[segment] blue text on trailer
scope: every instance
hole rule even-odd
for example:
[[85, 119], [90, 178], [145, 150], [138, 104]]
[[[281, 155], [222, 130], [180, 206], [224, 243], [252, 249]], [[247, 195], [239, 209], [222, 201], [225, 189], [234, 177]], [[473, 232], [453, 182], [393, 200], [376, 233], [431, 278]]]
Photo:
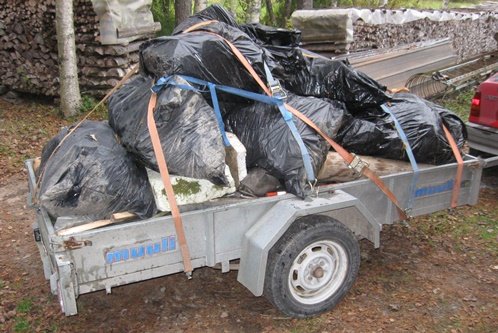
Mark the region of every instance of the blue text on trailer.
[[137, 245], [129, 247], [118, 249], [105, 252], [105, 256], [106, 264], [110, 264], [127, 261], [127, 260], [143, 258], [143, 257], [156, 255], [156, 254], [164, 252], [170, 252], [176, 250], [176, 235], [171, 235], [163, 238], [159, 241], [148, 243], [141, 245]]

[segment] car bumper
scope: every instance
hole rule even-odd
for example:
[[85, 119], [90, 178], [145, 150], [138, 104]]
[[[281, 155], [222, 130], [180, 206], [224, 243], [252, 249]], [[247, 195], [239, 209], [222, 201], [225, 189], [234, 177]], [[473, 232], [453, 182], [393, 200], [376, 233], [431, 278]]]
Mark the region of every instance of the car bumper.
[[494, 155], [498, 155], [498, 129], [493, 128], [467, 122], [466, 124], [468, 133], [468, 143], [470, 148]]

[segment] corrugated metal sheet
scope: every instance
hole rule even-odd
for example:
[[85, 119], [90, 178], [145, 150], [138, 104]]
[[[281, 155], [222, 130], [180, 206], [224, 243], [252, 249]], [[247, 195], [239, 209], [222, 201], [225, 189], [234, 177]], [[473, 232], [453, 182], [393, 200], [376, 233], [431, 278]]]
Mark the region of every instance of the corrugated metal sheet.
[[446, 67], [456, 64], [457, 58], [456, 53], [449, 39], [432, 41], [402, 46], [392, 49], [372, 50], [344, 55], [334, 58], [337, 59], [348, 59], [353, 67], [365, 73], [390, 88], [395, 88], [404, 87], [408, 79], [415, 74], [420, 73], [424, 73]]

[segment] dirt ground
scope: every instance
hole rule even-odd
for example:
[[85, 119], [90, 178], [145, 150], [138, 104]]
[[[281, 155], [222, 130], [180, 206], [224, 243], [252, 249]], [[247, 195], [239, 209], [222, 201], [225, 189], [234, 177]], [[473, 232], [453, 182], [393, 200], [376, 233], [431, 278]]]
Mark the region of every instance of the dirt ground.
[[39, 156], [43, 141], [55, 134], [62, 123], [51, 107], [28, 103], [14, 106], [0, 101], [0, 331], [11, 332], [452, 332], [498, 332], [498, 169], [490, 169], [485, 174], [478, 205], [438, 213], [401, 224], [385, 227], [382, 233], [381, 248], [375, 250], [370, 243], [361, 241], [362, 258], [359, 276], [353, 288], [339, 306], [327, 313], [311, 319], [301, 320], [284, 317], [263, 298], [255, 297], [236, 281], [236, 272], [224, 273], [208, 268], [194, 270], [194, 279], [188, 281], [182, 273], [112, 289], [112, 294], [108, 295], [103, 291], [80, 296], [78, 300], [78, 316], [66, 317], [61, 314], [57, 298], [50, 293], [49, 283], [44, 279], [42, 267], [32, 233], [34, 214], [26, 205], [27, 185], [25, 172], [22, 167], [22, 158]]

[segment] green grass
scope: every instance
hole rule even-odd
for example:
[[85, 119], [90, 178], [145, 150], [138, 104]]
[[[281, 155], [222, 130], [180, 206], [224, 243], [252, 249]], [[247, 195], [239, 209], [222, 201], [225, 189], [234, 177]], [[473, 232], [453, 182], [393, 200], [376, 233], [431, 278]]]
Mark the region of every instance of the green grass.
[[290, 331], [290, 332], [295, 333], [316, 332], [320, 332], [326, 329], [326, 323], [323, 317], [313, 317], [315, 318], [310, 318], [304, 319], [297, 321], [296, 326], [293, 327]]
[[[473, 242], [479, 243], [481, 248], [488, 251], [493, 255], [498, 256], [498, 207], [491, 210], [478, 212], [471, 215], [464, 215], [458, 211], [450, 212], [445, 211], [434, 213], [427, 217], [421, 219], [418, 224], [418, 228], [427, 240], [439, 239], [443, 237], [450, 237], [455, 250], [461, 250], [466, 247], [465, 240], [470, 240]], [[437, 241], [432, 244], [437, 244]]]
[[16, 308], [17, 312], [22, 313], [28, 313], [32, 310], [33, 304], [32, 300], [28, 298], [23, 298], [18, 304]]
[[[83, 116], [90, 112], [97, 106], [98, 102], [94, 97], [86, 95], [82, 95], [82, 103], [80, 107], [80, 112], [81, 114], [76, 116], [75, 120], [79, 120]], [[108, 119], [108, 110], [105, 103], [96, 108], [90, 118], [99, 120], [104, 119]]]
[[438, 99], [435, 102], [452, 111], [458, 115], [463, 121], [467, 121], [470, 111], [470, 107], [471, 101], [474, 95], [474, 88], [470, 88]]
[[31, 328], [29, 321], [25, 318], [17, 317], [19, 318], [16, 318], [14, 326], [14, 332], [20, 332], [18, 333], [24, 332], [28, 332], [32, 331]]
[[16, 152], [10, 147], [2, 144], [0, 144], [0, 156], [5, 156], [14, 157], [16, 156]]
[[48, 333], [55, 333], [59, 331], [59, 326], [58, 328], [57, 324], [53, 323], [48, 330], [45, 331]]

